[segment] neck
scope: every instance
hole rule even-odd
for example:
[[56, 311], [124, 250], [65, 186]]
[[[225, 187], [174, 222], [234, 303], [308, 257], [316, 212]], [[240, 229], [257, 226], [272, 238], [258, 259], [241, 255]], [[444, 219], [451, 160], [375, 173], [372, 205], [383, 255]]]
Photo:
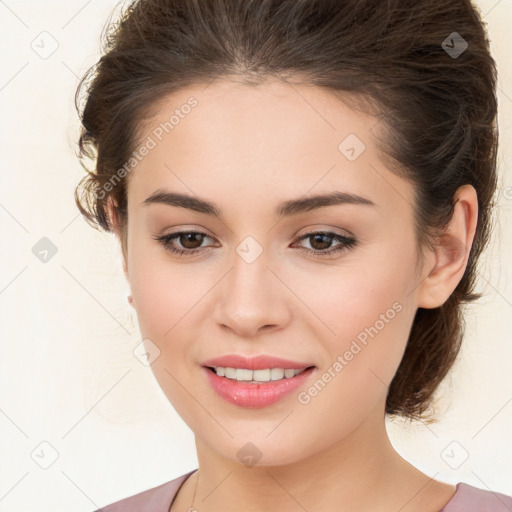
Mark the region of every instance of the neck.
[[[194, 507], [201, 512], [247, 510], [253, 512], [276, 510], [283, 512], [295, 512], [299, 510], [339, 510], [345, 512], [354, 512], [399, 510], [409, 512], [421, 510], [426, 502], [432, 480], [403, 459], [394, 449], [387, 434], [383, 415], [375, 415], [347, 436], [313, 455], [280, 465], [268, 465], [258, 464], [251, 467], [223, 457], [196, 437], [199, 466], [186, 496], [185, 511], [192, 505], [192, 497], [195, 490]], [[439, 498], [439, 508], [425, 510], [439, 510], [446, 500], [446, 493]]]

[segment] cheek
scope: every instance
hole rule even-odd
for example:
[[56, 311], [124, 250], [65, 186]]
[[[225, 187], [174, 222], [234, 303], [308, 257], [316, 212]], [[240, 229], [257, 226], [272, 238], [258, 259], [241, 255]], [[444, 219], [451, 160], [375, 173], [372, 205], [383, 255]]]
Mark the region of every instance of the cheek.
[[[380, 379], [387, 385], [392, 379], [404, 352], [415, 311], [413, 296], [409, 293], [413, 287], [414, 260], [398, 260], [398, 250], [391, 246], [380, 246], [379, 251], [372, 250], [349, 259], [338, 266], [319, 266], [315, 273], [302, 271], [300, 279], [295, 279], [294, 291], [307, 307], [303, 308], [306, 326], [315, 331], [311, 335], [321, 342], [330, 359], [323, 362], [328, 366], [336, 361], [338, 355], [344, 356], [348, 363], [344, 369], [345, 378], [356, 379], [360, 385]], [[412, 250], [407, 254], [414, 255]], [[379, 257], [375, 262], [376, 253]]]
[[187, 314], [204, 295], [207, 289], [204, 279], [198, 279], [197, 267], [192, 264], [182, 264], [170, 263], [169, 259], [161, 248], [145, 247], [141, 244], [130, 252], [130, 282], [133, 299], [133, 304], [138, 316], [140, 329], [143, 336], [148, 337], [154, 336], [158, 339], [164, 340], [172, 336], [175, 330], [179, 330], [180, 325], [187, 322]]
[[[140, 332], [142, 339], [150, 339], [159, 349], [159, 356], [151, 363], [151, 369], [160, 387], [169, 401], [187, 424], [192, 428], [197, 429], [193, 422], [202, 412], [191, 406], [190, 396], [184, 389], [193, 393], [190, 378], [197, 378], [198, 367], [196, 362], [194, 340], [198, 339], [197, 332], [201, 322], [201, 314], [203, 319], [207, 317], [208, 313], [204, 306], [204, 297], [210, 286], [202, 279], [198, 279], [197, 270], [193, 270], [193, 265], [173, 265], [161, 260], [163, 256], [140, 249], [131, 253], [131, 262], [130, 281]], [[146, 351], [151, 353], [154, 348], [146, 340], [145, 345]]]
[[[305, 390], [299, 401], [306, 415], [323, 419], [330, 424], [329, 430], [333, 436], [348, 434], [361, 420], [369, 415], [379, 401], [383, 404], [391, 381], [396, 372], [405, 350], [414, 310], [406, 299], [408, 282], [405, 268], [395, 269], [390, 265], [363, 271], [353, 268], [344, 272], [337, 272], [338, 278], [329, 280], [330, 293], [322, 292], [323, 279], [309, 280], [303, 283], [302, 295], [309, 289], [307, 297], [311, 298], [307, 305], [321, 317], [321, 323], [312, 316], [305, 324], [313, 326], [312, 337], [317, 339], [328, 356], [322, 359], [322, 367], [318, 377], [311, 388]], [[330, 332], [326, 325], [335, 333]]]
[[315, 268], [294, 270], [295, 275], [288, 273], [286, 280], [293, 283], [293, 290], [303, 303], [306, 311], [311, 313], [311, 318], [318, 317], [318, 323], [324, 323], [326, 340], [330, 331], [332, 337], [344, 338], [356, 336], [361, 331], [379, 321], [382, 315], [393, 320], [398, 315], [394, 315], [397, 309], [406, 307], [406, 302], [412, 301], [409, 293], [413, 287], [412, 280], [412, 262], [398, 261], [391, 250], [386, 254], [382, 249], [378, 260], [368, 251], [367, 255], [359, 256], [342, 261], [335, 266], [325, 266], [319, 265]]

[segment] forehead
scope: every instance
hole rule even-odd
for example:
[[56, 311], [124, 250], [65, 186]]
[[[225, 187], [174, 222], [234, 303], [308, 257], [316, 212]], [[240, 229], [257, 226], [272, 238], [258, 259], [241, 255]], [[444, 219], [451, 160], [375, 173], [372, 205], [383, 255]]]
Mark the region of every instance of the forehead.
[[210, 84], [185, 88], [166, 97], [157, 104], [153, 115], [144, 124], [140, 141], [152, 141], [152, 147], [138, 163], [130, 178], [129, 194], [138, 204], [158, 188], [165, 187], [202, 196], [209, 195], [255, 205], [262, 200], [279, 199], [321, 191], [344, 190], [365, 196], [372, 195], [390, 203], [396, 203], [398, 195], [412, 200], [410, 185], [388, 171], [387, 175], [374, 141], [381, 123], [380, 118], [352, 108], [328, 92], [318, 87], [293, 85], [274, 80], [258, 85], [249, 85], [226, 80], [217, 80]]
[[321, 149], [332, 147], [337, 151], [340, 138], [350, 133], [368, 141], [379, 118], [351, 108], [342, 101], [344, 94], [338, 98], [320, 87], [284, 83], [271, 78], [259, 85], [244, 84], [227, 79], [221, 79], [206, 85], [198, 85], [182, 89], [161, 99], [152, 109], [154, 114], [145, 123], [143, 135], [153, 134], [158, 140], [165, 139], [172, 145], [172, 138], [177, 146], [184, 140], [206, 144], [213, 141], [223, 145], [230, 144], [234, 147], [241, 147], [248, 157], [256, 155], [261, 158], [259, 151], [262, 146], [270, 150], [266, 154], [287, 153], [292, 149], [296, 155], [298, 149], [311, 150], [317, 148], [322, 139]]

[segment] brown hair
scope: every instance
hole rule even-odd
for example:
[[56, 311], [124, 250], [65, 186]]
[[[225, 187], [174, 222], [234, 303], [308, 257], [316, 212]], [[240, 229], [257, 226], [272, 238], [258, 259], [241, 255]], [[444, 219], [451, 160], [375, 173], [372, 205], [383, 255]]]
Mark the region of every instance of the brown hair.
[[113, 186], [107, 184], [126, 163], [137, 146], [141, 125], [168, 94], [194, 84], [206, 84], [216, 78], [229, 77], [258, 85], [269, 77], [298, 78], [300, 83], [322, 87], [343, 99], [357, 98], [377, 107], [387, 134], [379, 143], [392, 171], [403, 174], [415, 186], [417, 239], [420, 246], [435, 243], [435, 237], [450, 220], [458, 187], [470, 183], [478, 194], [478, 223], [465, 274], [447, 301], [435, 309], [417, 309], [404, 356], [390, 385], [386, 402], [386, 413], [412, 419], [435, 421], [426, 415], [436, 389], [457, 358], [463, 335], [462, 303], [477, 300], [483, 294], [474, 292], [478, 258], [489, 241], [496, 183], [497, 124], [496, 67], [480, 15], [469, 0], [203, 0], [137, 0], [128, 5], [117, 21], [107, 23], [102, 58], [82, 78], [75, 97], [77, 109], [81, 92], [86, 88], [86, 96], [81, 116], [83, 126], [78, 145], [80, 161], [85, 157], [96, 159], [96, 169], [82, 178], [74, 194], [79, 209], [91, 225], [112, 231], [109, 205], [123, 230], [123, 252], [127, 217], [126, 176]]

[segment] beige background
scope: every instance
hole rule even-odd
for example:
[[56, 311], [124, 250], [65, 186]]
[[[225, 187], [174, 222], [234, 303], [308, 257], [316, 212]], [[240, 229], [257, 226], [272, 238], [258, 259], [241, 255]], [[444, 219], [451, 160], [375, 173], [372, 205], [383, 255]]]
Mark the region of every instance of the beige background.
[[[0, 73], [1, 144], [0, 225], [3, 246], [0, 255], [0, 335], [2, 340], [0, 422], [0, 510], [14, 512], [32, 510], [89, 512], [100, 506], [163, 483], [197, 467], [193, 435], [165, 398], [148, 367], [143, 366], [131, 351], [140, 342], [135, 317], [126, 300], [127, 288], [121, 269], [120, 253], [112, 235], [96, 232], [84, 222], [74, 204], [73, 191], [83, 172], [73, 152], [78, 130], [78, 118], [72, 103], [79, 76], [99, 58], [99, 35], [114, 5], [114, 1], [9, 1], [0, 3], [2, 62]], [[512, 340], [509, 327], [512, 314], [512, 169], [512, 75], [511, 46], [512, 0], [478, 0], [490, 33], [493, 53], [499, 65], [500, 137], [500, 181], [498, 221], [494, 240], [480, 273], [480, 287], [487, 295], [469, 310], [466, 341], [460, 359], [449, 380], [443, 386], [442, 421], [434, 425], [389, 423], [390, 434], [398, 452], [430, 476], [451, 483], [463, 482], [512, 495]], [[31, 249], [44, 236], [57, 247], [57, 253], [45, 264], [35, 257]]]

